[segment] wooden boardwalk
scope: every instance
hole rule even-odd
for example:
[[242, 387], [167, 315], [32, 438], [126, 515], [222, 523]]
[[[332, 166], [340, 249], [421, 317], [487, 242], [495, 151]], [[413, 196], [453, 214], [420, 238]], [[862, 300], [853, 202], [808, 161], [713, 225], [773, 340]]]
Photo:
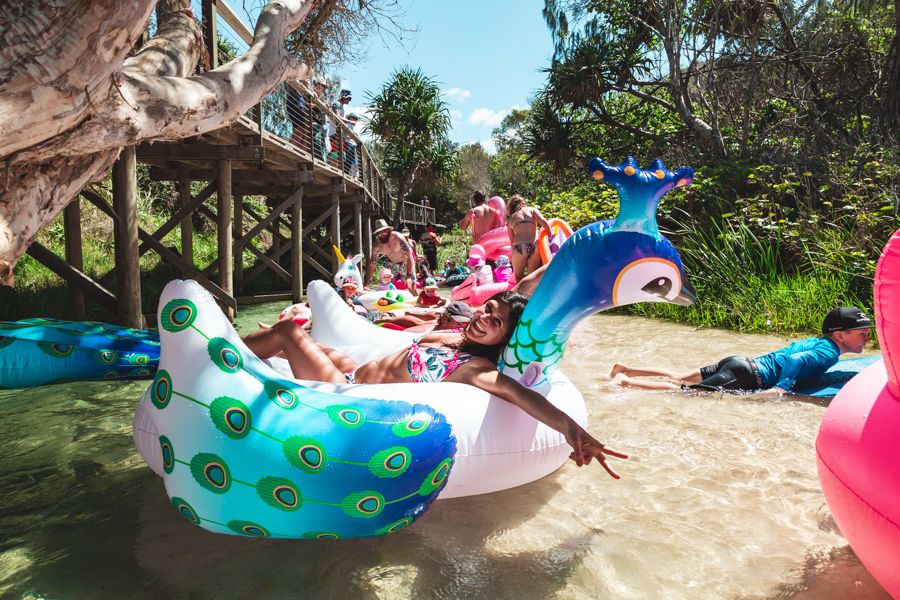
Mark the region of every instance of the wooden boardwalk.
[[[143, 326], [139, 258], [151, 250], [185, 277], [198, 280], [233, 318], [239, 302], [300, 301], [308, 279], [330, 279], [337, 265], [332, 246], [338, 246], [345, 254], [370, 253], [372, 240], [372, 220], [391, 216], [396, 202], [362, 139], [301, 82], [290, 82], [279, 87], [251, 111], [230, 126], [196, 137], [169, 143], [143, 144], [125, 149], [113, 170], [113, 204], [88, 187], [80, 197], [97, 206], [114, 220], [117, 290], [111, 292], [82, 273], [80, 211], [78, 200], [65, 208], [66, 259], [62, 259], [35, 242], [28, 253], [69, 282], [75, 305], [83, 311], [85, 296], [116, 313], [119, 322], [132, 327]], [[154, 232], [138, 228], [136, 162], [150, 165], [150, 179], [175, 182], [181, 209]], [[219, 42], [224, 39], [239, 49], [248, 46], [253, 36], [224, 0], [204, 0], [199, 3], [211, 66], [217, 66]], [[193, 221], [197, 213], [213, 221], [217, 229], [218, 255], [210, 265], [195, 265], [193, 249]], [[414, 228], [434, 219], [433, 209], [405, 202], [402, 220]], [[266, 271], [279, 283], [269, 289], [247, 294], [250, 284]], [[180, 247], [167, 246], [162, 239], [177, 227], [180, 231]], [[265, 198], [264, 203], [244, 201], [250, 196]]]

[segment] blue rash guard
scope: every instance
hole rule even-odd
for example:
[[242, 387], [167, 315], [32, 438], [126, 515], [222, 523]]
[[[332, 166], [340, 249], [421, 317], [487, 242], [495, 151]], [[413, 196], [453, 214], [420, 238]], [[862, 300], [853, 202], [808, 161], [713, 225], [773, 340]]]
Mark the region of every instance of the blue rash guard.
[[759, 375], [765, 388], [778, 387], [787, 391], [791, 391], [797, 380], [817, 377], [837, 363], [840, 353], [838, 346], [834, 341], [824, 337], [818, 337], [797, 341], [784, 348], [753, 359], [758, 367]]

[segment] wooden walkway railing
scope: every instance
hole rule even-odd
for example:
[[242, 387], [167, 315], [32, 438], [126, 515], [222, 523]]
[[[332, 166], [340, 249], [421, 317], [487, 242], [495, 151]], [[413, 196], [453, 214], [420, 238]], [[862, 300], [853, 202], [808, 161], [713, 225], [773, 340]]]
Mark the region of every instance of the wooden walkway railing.
[[[151, 250], [183, 276], [197, 279], [232, 317], [239, 303], [278, 299], [300, 301], [306, 279], [331, 277], [337, 265], [332, 246], [338, 246], [345, 253], [370, 253], [372, 241], [372, 220], [392, 216], [395, 200], [363, 140], [302, 82], [283, 83], [234, 124], [198, 137], [171, 143], [144, 144], [125, 149], [113, 172], [113, 202], [88, 188], [81, 195], [113, 219], [116, 235], [116, 294], [84, 275], [81, 263], [79, 202], [75, 202], [65, 211], [66, 261], [35, 244], [28, 253], [69, 282], [75, 305], [83, 305], [85, 296], [118, 313], [118, 322], [135, 327], [143, 325], [139, 257]], [[230, 58], [219, 53], [243, 54], [253, 39], [250, 30], [225, 0], [193, 0], [192, 9], [201, 22], [211, 69]], [[154, 232], [139, 228], [136, 213], [137, 184], [135, 172], [136, 161], [149, 165], [151, 179], [175, 182], [180, 209]], [[217, 256], [209, 265], [195, 265], [192, 220], [197, 213], [215, 222], [217, 233]], [[401, 220], [413, 227], [434, 221], [434, 208], [404, 201]], [[261, 289], [253, 282], [266, 271], [285, 287]], [[249, 196], [263, 196], [268, 213], [262, 214], [244, 200]], [[180, 233], [180, 247], [164, 243], [163, 238], [177, 228]], [[147, 302], [155, 307], [156, 297]], [[194, 187], [192, 182], [208, 182]]]

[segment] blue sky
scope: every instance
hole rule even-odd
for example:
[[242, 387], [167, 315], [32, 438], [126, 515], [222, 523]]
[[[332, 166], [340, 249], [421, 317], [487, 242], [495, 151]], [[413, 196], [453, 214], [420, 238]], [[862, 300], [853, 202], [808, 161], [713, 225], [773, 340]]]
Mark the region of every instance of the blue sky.
[[490, 133], [510, 110], [527, 106], [528, 100], [543, 84], [545, 76], [539, 69], [548, 66], [552, 48], [551, 37], [541, 14], [544, 0], [398, 0], [404, 12], [402, 22], [405, 27], [418, 30], [408, 34], [402, 44], [389, 38], [384, 42], [377, 38], [371, 40], [364, 64], [343, 66], [336, 74], [341, 77], [343, 86], [354, 91], [350, 109], [362, 114], [367, 92], [377, 92], [395, 69], [405, 65], [421, 68], [424, 73], [439, 83], [450, 109], [453, 122], [452, 140], [461, 144], [480, 142], [491, 152]]

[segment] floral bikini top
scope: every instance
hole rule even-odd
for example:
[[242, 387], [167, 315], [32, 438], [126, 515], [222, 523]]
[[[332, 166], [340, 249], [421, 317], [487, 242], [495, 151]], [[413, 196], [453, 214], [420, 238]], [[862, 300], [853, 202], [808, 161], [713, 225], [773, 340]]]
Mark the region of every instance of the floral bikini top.
[[440, 347], [422, 346], [418, 344], [421, 337], [412, 340], [407, 357], [407, 366], [412, 382], [440, 382], [475, 356], [470, 354]]

